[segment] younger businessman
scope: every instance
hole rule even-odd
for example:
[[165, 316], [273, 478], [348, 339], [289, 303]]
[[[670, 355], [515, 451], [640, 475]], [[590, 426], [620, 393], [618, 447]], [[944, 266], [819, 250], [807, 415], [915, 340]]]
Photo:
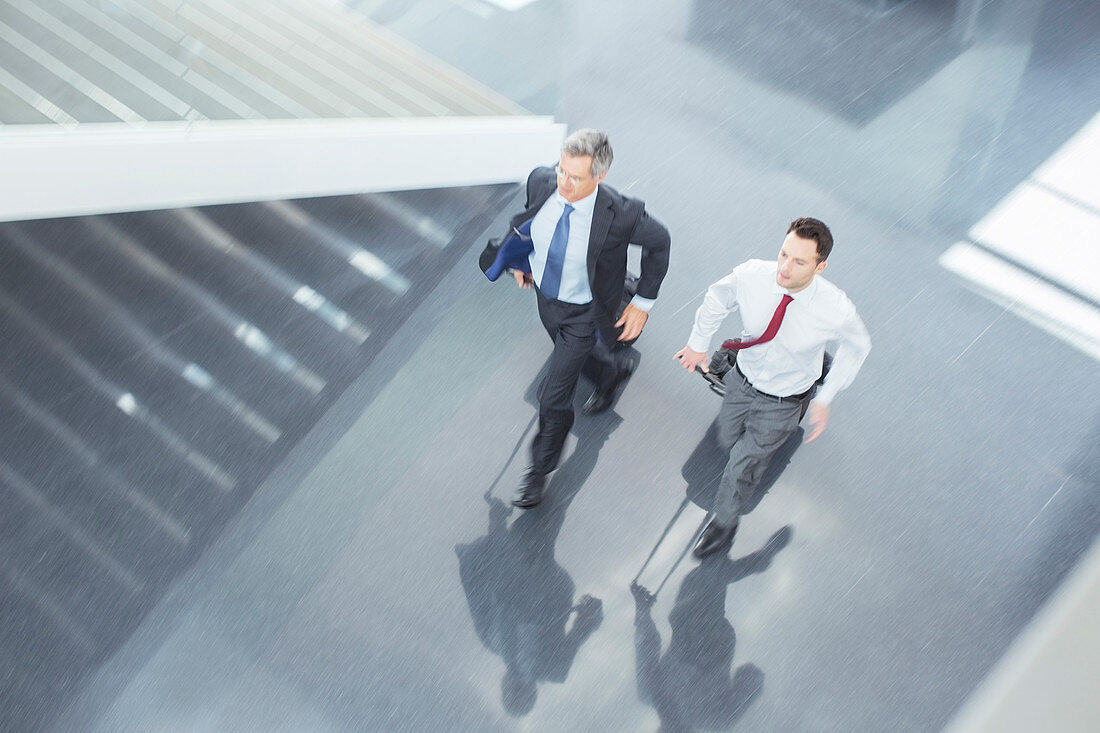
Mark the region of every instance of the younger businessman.
[[[697, 313], [688, 344], [673, 356], [688, 370], [707, 369], [709, 341], [728, 313], [739, 310], [743, 326], [735, 366], [725, 376], [726, 393], [718, 416], [720, 444], [730, 455], [716, 494], [712, 520], [704, 530], [693, 552], [699, 559], [727, 547], [735, 534], [743, 507], [749, 501], [771, 458], [797, 428], [808, 400], [811, 429], [807, 442], [819, 436], [825, 428], [832, 398], [851, 383], [870, 350], [870, 338], [853, 304], [841, 290], [821, 276], [834, 242], [826, 224], [814, 218], [798, 218], [789, 225], [777, 261], [749, 260], [710, 286]], [[826, 344], [833, 341], [837, 347], [827, 376], [815, 395], [814, 384], [821, 378]]]

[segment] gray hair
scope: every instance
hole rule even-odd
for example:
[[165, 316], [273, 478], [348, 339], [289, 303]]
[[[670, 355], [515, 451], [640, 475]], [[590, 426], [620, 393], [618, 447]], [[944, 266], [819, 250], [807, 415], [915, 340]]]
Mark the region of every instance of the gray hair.
[[565, 139], [562, 146], [562, 152], [573, 157], [592, 156], [591, 173], [592, 177], [598, 177], [606, 173], [613, 161], [613, 152], [607, 136], [603, 131], [585, 127], [574, 132]]

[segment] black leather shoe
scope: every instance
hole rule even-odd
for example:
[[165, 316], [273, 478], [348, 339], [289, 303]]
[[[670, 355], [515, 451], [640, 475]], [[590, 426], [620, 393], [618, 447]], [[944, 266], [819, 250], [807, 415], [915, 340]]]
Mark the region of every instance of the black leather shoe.
[[514, 506], [525, 509], [535, 507], [541, 502], [543, 489], [546, 483], [546, 476], [528, 470], [515, 491], [512, 502]]
[[610, 408], [614, 400], [615, 394], [615, 389], [604, 390], [596, 389], [590, 396], [582, 408], [584, 413], [589, 414], [595, 414], [603, 412]]
[[625, 356], [618, 359], [616, 365], [616, 375], [610, 385], [603, 389], [597, 388], [588, 399], [582, 408], [585, 413], [590, 414], [600, 413], [609, 409], [614, 401], [617, 389], [620, 385], [631, 377], [636, 367], [635, 360]]
[[736, 532], [738, 525], [737, 519], [731, 526], [723, 527], [712, 520], [703, 531], [693, 550], [693, 556], [701, 559], [722, 549], [728, 550]]

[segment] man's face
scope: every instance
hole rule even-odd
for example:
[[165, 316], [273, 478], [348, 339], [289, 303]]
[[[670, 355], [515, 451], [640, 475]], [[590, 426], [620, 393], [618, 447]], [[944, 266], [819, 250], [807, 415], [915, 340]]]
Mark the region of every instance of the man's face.
[[818, 262], [817, 253], [817, 244], [814, 240], [801, 238], [792, 230], [785, 237], [778, 257], [776, 281], [779, 286], [793, 293], [803, 290], [810, 284], [814, 276], [822, 272], [827, 265], [826, 261]]
[[592, 156], [572, 156], [563, 152], [557, 168], [557, 177], [558, 193], [568, 202], [573, 203], [591, 194], [605, 177], [606, 173], [594, 178], [591, 174]]

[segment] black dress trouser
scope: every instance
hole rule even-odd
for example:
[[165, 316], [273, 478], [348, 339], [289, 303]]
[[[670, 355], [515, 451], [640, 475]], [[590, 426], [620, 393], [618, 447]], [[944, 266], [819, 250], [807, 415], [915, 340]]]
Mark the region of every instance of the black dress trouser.
[[[575, 418], [573, 403], [579, 379], [582, 372], [594, 382], [597, 389], [606, 388], [613, 383], [617, 370], [608, 344], [614, 344], [615, 329], [594, 303], [580, 305], [547, 298], [536, 288], [539, 316], [554, 344], [547, 373], [538, 393], [539, 409], [539, 426], [531, 446], [533, 472], [544, 475], [555, 469], [559, 463], [564, 443]], [[597, 329], [602, 333], [601, 338], [597, 340]]]

